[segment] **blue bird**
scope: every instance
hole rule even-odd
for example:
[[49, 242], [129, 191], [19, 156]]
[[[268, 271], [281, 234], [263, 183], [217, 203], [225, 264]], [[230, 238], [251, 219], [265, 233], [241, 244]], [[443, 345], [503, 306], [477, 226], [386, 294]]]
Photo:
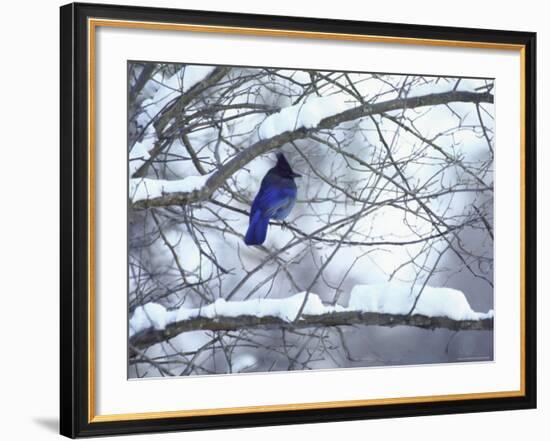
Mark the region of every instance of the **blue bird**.
[[265, 241], [269, 220], [271, 219], [283, 221], [290, 213], [295, 203], [297, 194], [297, 188], [294, 178], [302, 176], [293, 171], [282, 153], [277, 153], [277, 164], [267, 172], [263, 179], [259, 190], [252, 204], [250, 213], [249, 226], [244, 240], [247, 245], [260, 245]]

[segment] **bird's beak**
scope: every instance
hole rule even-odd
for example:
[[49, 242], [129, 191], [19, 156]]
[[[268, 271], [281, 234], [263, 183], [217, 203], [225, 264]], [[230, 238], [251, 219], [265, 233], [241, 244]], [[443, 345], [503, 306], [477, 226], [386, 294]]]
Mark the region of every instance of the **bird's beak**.
[[292, 176], [293, 178], [302, 177], [302, 175], [294, 172], [292, 172]]

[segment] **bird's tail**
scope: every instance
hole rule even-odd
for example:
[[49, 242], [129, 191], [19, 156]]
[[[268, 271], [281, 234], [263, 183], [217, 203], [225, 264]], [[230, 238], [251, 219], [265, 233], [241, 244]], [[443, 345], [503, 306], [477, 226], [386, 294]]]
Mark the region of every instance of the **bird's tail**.
[[249, 226], [244, 240], [246, 245], [261, 245], [265, 240], [269, 221], [269, 217], [263, 216], [261, 211], [258, 210], [251, 216]]

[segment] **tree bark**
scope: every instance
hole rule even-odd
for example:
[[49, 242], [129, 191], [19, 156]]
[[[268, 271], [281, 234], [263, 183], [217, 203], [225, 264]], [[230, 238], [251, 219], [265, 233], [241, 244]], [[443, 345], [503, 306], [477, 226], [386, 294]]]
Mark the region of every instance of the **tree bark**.
[[418, 314], [410, 315], [349, 311], [313, 315], [303, 314], [298, 322], [289, 322], [275, 316], [267, 316], [261, 317], [249, 315], [244, 315], [233, 317], [218, 316], [214, 318], [198, 317], [168, 324], [164, 330], [158, 330], [150, 328], [133, 335], [130, 339], [130, 345], [137, 348], [144, 348], [156, 343], [166, 341], [184, 332], [201, 330], [206, 331], [233, 331], [241, 329], [258, 327], [269, 328], [280, 328], [295, 329], [324, 326], [324, 327], [360, 325], [375, 326], [412, 326], [425, 329], [444, 329], [455, 330], [488, 331], [493, 329], [493, 318], [478, 320], [454, 320], [447, 317], [430, 317]]

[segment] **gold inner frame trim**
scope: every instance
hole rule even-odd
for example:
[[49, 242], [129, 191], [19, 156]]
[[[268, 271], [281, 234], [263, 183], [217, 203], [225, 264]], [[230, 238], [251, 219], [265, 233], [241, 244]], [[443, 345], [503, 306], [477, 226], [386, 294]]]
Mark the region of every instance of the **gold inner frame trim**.
[[461, 394], [430, 396], [402, 397], [396, 398], [385, 398], [365, 400], [357, 400], [322, 402], [302, 403], [278, 405], [250, 406], [230, 408], [221, 408], [156, 412], [134, 413], [110, 415], [97, 415], [90, 422], [102, 422], [132, 420], [161, 419], [166, 418], [221, 415], [245, 413], [273, 412], [283, 410], [287, 411], [294, 410], [330, 409], [344, 407], [358, 407], [368, 405], [379, 405], [436, 402], [478, 398], [488, 398], [522, 396], [521, 391], [505, 391], [503, 392], [482, 393], [476, 394]]
[[[325, 409], [381, 405], [435, 402], [495, 398], [516, 397], [525, 396], [525, 217], [525, 149], [525, 124], [526, 92], [525, 87], [526, 51], [524, 45], [499, 43], [400, 37], [338, 33], [329, 33], [258, 28], [130, 21], [89, 18], [88, 23], [88, 160], [89, 167], [88, 195], [88, 323], [88, 423], [187, 417], [300, 410]], [[377, 43], [470, 48], [519, 51], [520, 57], [520, 211], [520, 376], [520, 390], [475, 393], [354, 400], [281, 404], [237, 407], [100, 415], [96, 415], [95, 358], [95, 203], [95, 98], [95, 73], [96, 59], [95, 42], [96, 30], [98, 26], [121, 28], [230, 34], [247, 36], [301, 38]]]

